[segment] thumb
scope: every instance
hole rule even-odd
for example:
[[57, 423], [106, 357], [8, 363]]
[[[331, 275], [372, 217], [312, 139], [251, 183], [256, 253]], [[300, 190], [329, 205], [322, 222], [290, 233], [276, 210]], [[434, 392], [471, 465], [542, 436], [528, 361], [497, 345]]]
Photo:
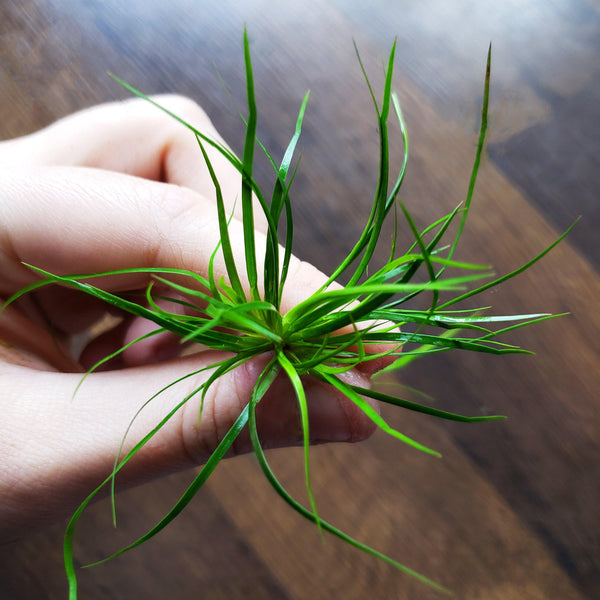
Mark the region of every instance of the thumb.
[[[214, 364], [226, 357], [223, 353], [205, 352], [195, 356], [159, 364], [89, 375], [73, 399], [73, 393], [82, 375], [35, 371], [15, 365], [5, 365], [4, 418], [0, 424], [0, 445], [6, 458], [0, 483], [0, 505], [10, 518], [0, 520], [0, 539], [21, 534], [23, 529], [72, 512], [85, 496], [110, 474], [123, 437], [140, 407], [154, 395], [174, 381], [181, 380], [152, 399], [133, 421], [124, 445], [124, 453], [150, 431], [178, 404], [206, 381]], [[224, 375], [209, 388], [199, 421], [200, 394], [193, 395], [123, 469], [117, 480], [120, 486], [132, 485], [205, 462], [248, 402], [254, 385], [269, 357], [260, 356]], [[374, 426], [355, 405], [329, 386], [312, 379], [306, 379], [305, 386], [309, 407], [311, 438], [313, 442], [361, 440], [371, 434]], [[290, 383], [280, 375], [256, 409], [260, 440], [266, 448], [299, 444], [302, 437], [298, 408]], [[246, 428], [233, 445], [233, 453], [247, 452], [252, 448]], [[366, 379], [357, 372], [346, 374], [352, 384], [367, 385]], [[42, 396], [50, 401], [40, 402]]]

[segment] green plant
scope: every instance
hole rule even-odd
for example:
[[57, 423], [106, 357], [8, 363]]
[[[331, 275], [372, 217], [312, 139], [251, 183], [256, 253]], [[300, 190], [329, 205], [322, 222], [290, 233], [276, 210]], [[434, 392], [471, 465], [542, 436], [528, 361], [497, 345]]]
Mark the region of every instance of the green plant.
[[[114, 511], [114, 480], [120, 470], [191, 397], [199, 394], [202, 399], [215, 380], [253, 358], [267, 353], [270, 357], [254, 387], [252, 398], [184, 494], [164, 518], [139, 539], [100, 562], [113, 558], [153, 537], [184, 509], [218, 464], [243, 428], [248, 425], [256, 458], [271, 486], [293, 509], [323, 529], [444, 593], [447, 589], [347, 535], [319, 517], [310, 483], [308, 408], [301, 376], [312, 376], [336, 388], [386, 432], [417, 449], [434, 455], [438, 454], [389, 426], [364, 398], [373, 399], [440, 418], [466, 422], [488, 421], [502, 416], [466, 417], [412, 402], [375, 390], [349, 385], [339, 375], [361, 363], [386, 357], [389, 363], [385, 370], [398, 369], [419, 356], [454, 349], [499, 354], [527, 352], [497, 339], [502, 333], [553, 317], [547, 314], [485, 316], [485, 309], [459, 310], [453, 306], [517, 275], [543, 257], [566, 233], [547, 249], [515, 271], [467, 290], [466, 285], [492, 276], [487, 267], [461, 262], [453, 258], [469, 212], [487, 129], [491, 50], [488, 54], [479, 139], [465, 203], [420, 232], [406, 207], [396, 202], [408, 161], [408, 139], [398, 99], [392, 90], [395, 43], [387, 63], [382, 101], [379, 105], [362, 63], [358, 57], [377, 116], [380, 144], [379, 174], [372, 208], [362, 233], [346, 258], [318, 291], [283, 315], [280, 308], [292, 250], [293, 224], [290, 190], [296, 170], [292, 163], [308, 100], [307, 93], [299, 110], [295, 131], [279, 165], [256, 137], [257, 111], [248, 38], [244, 34], [244, 45], [248, 106], [242, 159], [172, 113], [168, 113], [194, 134], [215, 186], [221, 243], [213, 252], [207, 276], [179, 269], [131, 269], [101, 273], [58, 276], [29, 265], [42, 279], [11, 297], [8, 302], [48, 284], [67, 285], [155, 323], [160, 327], [145, 337], [169, 330], [188, 340], [232, 354], [211, 367], [207, 381], [187, 396], [123, 457], [120, 448], [112, 473], [78, 508], [66, 529], [64, 555], [72, 600], [78, 593], [72, 546], [75, 525], [85, 507], [104, 486], [111, 485]], [[256, 406], [279, 374], [287, 375], [295, 392], [301, 414], [308, 509], [292, 498], [271, 472], [256, 429]], [[216, 149], [242, 174], [241, 201], [243, 217], [245, 259], [243, 267], [235, 263], [229, 235], [229, 221], [220, 186], [207, 153], [207, 145]], [[146, 273], [186, 300], [162, 297], [162, 308], [150, 284], [141, 303], [90, 284], [94, 278], [133, 272]], [[406, 253], [398, 254], [395, 234], [387, 262], [375, 267], [373, 259], [385, 219], [394, 207], [397, 227], [398, 206], [414, 238]], [[397, 176], [391, 178], [387, 123], [394, 114], [404, 141], [404, 156]], [[275, 178], [270, 200], [253, 179], [254, 152], [258, 146], [272, 165]], [[263, 272], [260, 276], [254, 232], [254, 198], [259, 202], [268, 222]], [[227, 280], [214, 278], [214, 259], [221, 252], [226, 266]], [[426, 292], [432, 296], [425, 309], [406, 308], [407, 302]], [[187, 312], [165, 310], [164, 302], [184, 305]], [[98, 363], [91, 371], [143, 338], [138, 339]], [[457, 221], [456, 233], [442, 245], [450, 226]], [[129, 90], [155, 104], [153, 100], [119, 80]], [[342, 288], [332, 285], [341, 276], [349, 282]], [[242, 284], [241, 267], [250, 286], [247, 291]], [[454, 297], [442, 301], [441, 293], [456, 292]], [[425, 272], [425, 281], [415, 281], [415, 275]], [[279, 231], [282, 219], [286, 224], [284, 236]], [[448, 277], [449, 267], [461, 275]], [[157, 392], [150, 401], [178, 381]]]

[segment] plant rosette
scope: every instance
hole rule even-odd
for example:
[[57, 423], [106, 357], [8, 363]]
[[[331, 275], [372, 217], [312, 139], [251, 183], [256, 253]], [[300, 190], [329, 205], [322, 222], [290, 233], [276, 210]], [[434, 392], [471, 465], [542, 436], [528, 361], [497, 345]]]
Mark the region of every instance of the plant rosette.
[[[88, 274], [55, 275], [28, 264], [41, 278], [9, 299], [7, 304], [43, 286], [58, 284], [81, 290], [121, 310], [153, 321], [158, 327], [98, 362], [87, 374], [141, 340], [169, 330], [183, 340], [226, 352], [228, 357], [206, 369], [207, 380], [179, 402], [162, 420], [127, 452], [118, 451], [112, 472], [82, 503], [69, 521], [64, 540], [64, 558], [71, 600], [78, 596], [72, 543], [76, 525], [87, 504], [107, 485], [111, 488], [112, 508], [115, 519], [114, 484], [119, 471], [193, 396], [203, 399], [211, 385], [225, 374], [259, 356], [267, 356], [248, 403], [171, 511], [143, 536], [94, 565], [110, 560], [150, 539], [170, 523], [194, 497], [243, 429], [248, 427], [255, 456], [268, 482], [290, 507], [318, 527], [441, 592], [450, 593], [443, 586], [344, 533], [319, 517], [310, 483], [309, 420], [303, 380], [307, 375], [336, 388], [386, 433], [419, 450], [439, 457], [438, 453], [389, 426], [366, 398], [440, 418], [470, 423], [504, 418], [498, 415], [469, 417], [447, 412], [347, 382], [342, 374], [362, 364], [384, 365], [382, 371], [396, 370], [427, 354], [453, 350], [503, 354], [528, 352], [498, 339], [504, 333], [557, 316], [543, 313], [519, 315], [487, 315], [488, 309], [464, 310], [455, 306], [515, 276], [543, 258], [568, 232], [519, 269], [494, 279], [488, 267], [454, 260], [454, 253], [467, 220], [486, 137], [490, 82], [491, 47], [488, 53], [478, 142], [465, 202], [420, 232], [408, 210], [397, 200], [408, 162], [408, 138], [398, 98], [392, 91], [395, 42], [388, 57], [382, 99], [378, 102], [357, 50], [357, 55], [373, 104], [379, 132], [379, 176], [370, 213], [356, 244], [322, 287], [284, 314], [280, 308], [292, 253], [293, 221], [290, 192], [298, 164], [292, 165], [308, 101], [307, 93], [299, 109], [295, 130], [279, 164], [256, 137], [257, 114], [249, 40], [244, 31], [244, 50], [248, 109], [242, 158], [115, 76], [119, 83], [179, 121], [195, 138], [215, 187], [220, 240], [212, 255], [207, 276], [177, 268], [130, 269]], [[256, 408], [276, 377], [287, 376], [297, 399], [302, 428], [307, 507], [290, 496], [270, 468], [257, 429]], [[226, 211], [220, 184], [206, 149], [215, 148], [239, 171], [244, 245], [244, 265], [236, 264], [229, 233], [230, 216]], [[97, 278], [142, 272], [173, 293], [171, 297], [158, 295], [150, 283], [141, 302], [108, 292], [92, 283]], [[393, 208], [397, 233], [399, 216], [405, 220], [413, 238], [403, 255], [397, 249], [398, 235], [393, 236], [388, 260], [382, 266], [373, 263], [383, 224]], [[274, 183], [269, 195], [253, 179], [254, 154], [258, 147], [273, 167]], [[396, 122], [405, 146], [398, 174], [392, 178], [388, 138], [389, 120]], [[268, 222], [265, 248], [258, 248], [254, 230], [254, 212], [258, 206]], [[215, 279], [214, 266], [217, 255], [225, 263], [227, 278]], [[197, 370], [157, 391], [141, 408], [179, 381], [199, 374]], [[424, 309], [407, 308], [418, 295], [429, 298]], [[447, 240], [451, 223], [457, 231]], [[334, 283], [341, 278], [348, 282], [344, 287]], [[448, 277], [447, 269], [460, 274]]]

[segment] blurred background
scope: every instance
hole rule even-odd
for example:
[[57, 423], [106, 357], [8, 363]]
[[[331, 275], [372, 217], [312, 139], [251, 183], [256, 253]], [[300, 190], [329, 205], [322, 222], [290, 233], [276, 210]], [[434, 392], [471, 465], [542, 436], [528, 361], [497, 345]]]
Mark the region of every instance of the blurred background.
[[[260, 137], [277, 158], [289, 139], [304, 92], [312, 90], [301, 143], [302, 165], [292, 198], [296, 217], [295, 254], [330, 272], [350, 249], [369, 211], [377, 175], [377, 131], [372, 105], [352, 46], [355, 40], [377, 93], [381, 94], [383, 66], [395, 37], [398, 44], [394, 86], [402, 102], [411, 141], [411, 159], [402, 198], [422, 227], [450, 211], [465, 197], [477, 136], [486, 54], [490, 41], [493, 47], [490, 133], [471, 216], [457, 258], [492, 264], [497, 273], [509, 272], [542, 250], [581, 214], [583, 218], [569, 237], [537, 266], [481, 299], [499, 312], [570, 312], [569, 316], [516, 332], [508, 340], [535, 351], [537, 356], [486, 357], [482, 355], [442, 354], [413, 363], [397, 377], [397, 393], [419, 400], [409, 388], [421, 390], [436, 407], [468, 414], [503, 413], [509, 420], [478, 425], [445, 423], [383, 407], [385, 418], [408, 435], [443, 452], [442, 461], [422, 455], [379, 432], [364, 444], [319, 446], [313, 450], [313, 485], [321, 515], [352, 535], [454, 590], [457, 598], [473, 600], [600, 598], [600, 519], [599, 284], [600, 165], [600, 5], [592, 0], [476, 2], [443, 0], [358, 2], [339, 0], [155, 1], [4, 0], [0, 5], [0, 137], [24, 135], [80, 108], [129, 96], [108, 76], [109, 70], [147, 93], [174, 92], [191, 96], [205, 108], [232, 148], [241, 151], [243, 130], [235, 107], [244, 103], [242, 31], [247, 24], [254, 61]], [[323, 544], [315, 528], [296, 515], [269, 488], [252, 457], [239, 457], [222, 464], [190, 507], [156, 539], [115, 561], [80, 573], [81, 599], [177, 598], [182, 599], [433, 599], [442, 597], [384, 564], [327, 536]], [[184, 473], [119, 495], [120, 530], [112, 530], [108, 504], [95, 504], [84, 517], [75, 540], [81, 563], [98, 559], [147, 529], [167, 511], [194, 474]], [[62, 564], [62, 522], [18, 543], [0, 549], [0, 599], [51, 599], [67, 597]], [[270, 452], [275, 472], [298, 498], [304, 498], [302, 460], [296, 448]], [[267, 182], [268, 164], [259, 168], [258, 179]], [[218, 77], [217, 70], [231, 92], [233, 103]]]

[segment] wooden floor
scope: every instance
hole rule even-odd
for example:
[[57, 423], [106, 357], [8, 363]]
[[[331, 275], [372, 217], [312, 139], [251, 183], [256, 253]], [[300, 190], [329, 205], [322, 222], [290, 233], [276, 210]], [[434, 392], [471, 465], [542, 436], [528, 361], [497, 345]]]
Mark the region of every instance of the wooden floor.
[[[247, 23], [254, 60], [262, 141], [278, 155], [291, 132], [304, 91], [312, 89], [302, 145], [303, 159], [294, 197], [297, 220], [296, 254], [328, 272], [343, 258], [368, 214], [376, 169], [376, 124], [351, 41], [355, 39], [377, 90], [381, 90], [381, 67], [396, 35], [398, 46], [395, 86], [403, 105], [411, 139], [411, 162], [403, 198], [422, 226], [445, 214], [464, 198], [475, 145], [487, 46], [493, 41], [493, 62], [490, 139], [460, 257], [491, 263], [500, 274], [516, 267], [545, 247], [579, 215], [584, 216], [573, 233], [539, 265], [484, 299], [499, 311], [570, 311], [570, 316], [518, 332], [511, 339], [537, 352], [536, 357], [489, 358], [460, 354], [422, 360], [400, 375], [402, 382], [430, 394], [438, 407], [474, 414], [493, 412], [507, 414], [508, 421], [477, 425], [443, 424], [425, 417], [383, 410], [393, 425], [444, 453], [442, 461], [418, 454], [380, 432], [363, 445], [317, 447], [313, 452], [314, 487], [321, 513], [344, 530], [446, 585], [464, 600], [576, 600], [600, 598], [600, 310], [600, 256], [597, 233], [600, 223], [600, 8], [594, 0], [508, 2], [385, 1], [309, 0], [296, 2], [157, 0], [82, 2], [78, 0], [25, 0], [0, 3], [0, 136], [7, 138], [30, 132], [79, 108], [127, 96], [106, 74], [110, 70], [145, 91], [185, 93], [202, 103], [233, 148], [241, 150], [240, 122], [214, 69], [215, 64], [238, 104], [243, 105], [242, 29]], [[327, 537], [322, 544], [316, 529], [291, 512], [268, 486], [251, 457], [240, 457], [220, 466], [192, 506], [157, 539], [111, 563], [80, 572], [81, 599], [146, 599], [434, 599], [440, 596], [382, 563]], [[77, 548], [82, 563], [99, 558], [158, 519], [190, 478], [189, 472], [121, 494], [121, 532], [111, 530], [107, 504], [93, 506], [79, 528]], [[0, 599], [54, 599], [67, 597], [61, 554], [62, 522], [0, 552]], [[277, 473], [302, 498], [302, 460], [295, 449], [270, 454]]]

